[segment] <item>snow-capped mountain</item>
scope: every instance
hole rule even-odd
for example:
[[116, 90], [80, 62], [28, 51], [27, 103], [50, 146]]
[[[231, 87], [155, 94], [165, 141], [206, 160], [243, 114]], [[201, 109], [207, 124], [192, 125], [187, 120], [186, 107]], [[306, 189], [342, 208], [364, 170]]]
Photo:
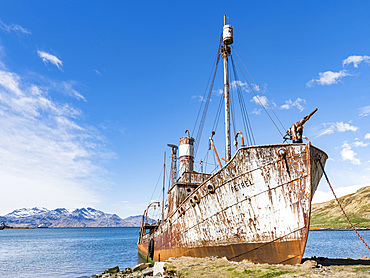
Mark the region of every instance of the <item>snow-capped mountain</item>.
[[115, 214], [108, 214], [98, 210], [89, 207], [80, 209], [70, 210], [64, 208], [60, 208], [53, 210], [49, 210], [45, 208], [33, 207], [35, 208], [26, 208], [18, 209], [4, 216], [0, 216], [0, 222], [3, 221], [9, 226], [18, 227], [36, 227], [42, 224], [51, 227], [139, 227], [141, 224], [142, 216], [133, 216], [123, 219]]
[[48, 209], [41, 207], [43, 208], [34, 207], [36, 208], [25, 208], [14, 210], [13, 212], [6, 215], [8, 217], [26, 217], [40, 214], [44, 213], [48, 211]]

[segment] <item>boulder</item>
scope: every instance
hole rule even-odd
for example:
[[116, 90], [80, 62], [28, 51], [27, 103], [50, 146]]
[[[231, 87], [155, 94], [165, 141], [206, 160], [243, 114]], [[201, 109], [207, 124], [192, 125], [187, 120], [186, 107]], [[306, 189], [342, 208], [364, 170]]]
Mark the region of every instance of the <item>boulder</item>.
[[159, 274], [163, 275], [165, 270], [164, 267], [165, 262], [155, 262], [153, 270], [153, 276], [157, 276], [155, 275]]
[[140, 272], [135, 272], [131, 274], [127, 277], [134, 278], [139, 278], [143, 277], [142, 273]]
[[318, 263], [314, 260], [306, 260], [302, 265], [303, 267], [308, 268], [313, 268], [317, 267]]
[[120, 272], [123, 274], [129, 274], [133, 272], [131, 268], [127, 267], [125, 269]]
[[147, 268], [143, 270], [142, 269], [142, 273], [144, 276], [148, 276], [152, 274], [153, 274], [153, 267], [148, 267], [150, 268]]
[[144, 263], [140, 263], [142, 264], [137, 265], [132, 268], [132, 272], [140, 271], [149, 267]]
[[119, 268], [117, 264], [116, 266], [112, 268], [108, 268], [108, 273], [113, 274], [118, 273], [119, 272]]
[[153, 267], [153, 264], [149, 262], [150, 263], [146, 263], [144, 264], [148, 266], [146, 267]]
[[[170, 277], [174, 277], [177, 276], [177, 271], [172, 269], [173, 270], [166, 270], [166, 274]], [[158, 273], [158, 277], [160, 275], [161, 276], [163, 275], [159, 274]]]

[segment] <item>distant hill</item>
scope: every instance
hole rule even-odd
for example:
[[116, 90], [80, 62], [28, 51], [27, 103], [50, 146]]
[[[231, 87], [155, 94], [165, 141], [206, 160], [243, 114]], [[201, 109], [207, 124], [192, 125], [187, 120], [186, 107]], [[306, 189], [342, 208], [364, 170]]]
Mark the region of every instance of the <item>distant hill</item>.
[[68, 210], [64, 208], [60, 208], [53, 210], [49, 210], [45, 208], [40, 208], [36, 207], [34, 208], [26, 208], [18, 209], [4, 216], [0, 216], [0, 222], [4, 221], [7, 226], [16, 227], [36, 227], [43, 224], [49, 227], [141, 227], [142, 215], [133, 216], [123, 219], [115, 214], [108, 214], [92, 208], [84, 208], [72, 210]]
[[[338, 199], [351, 221], [356, 227], [370, 227], [370, 187], [365, 187], [360, 189], [355, 193], [346, 195]], [[320, 228], [339, 228], [350, 227], [350, 226], [337, 203], [335, 199], [327, 202], [315, 204], [312, 205], [312, 209], [311, 220], [310, 224], [311, 228], [317, 227]]]

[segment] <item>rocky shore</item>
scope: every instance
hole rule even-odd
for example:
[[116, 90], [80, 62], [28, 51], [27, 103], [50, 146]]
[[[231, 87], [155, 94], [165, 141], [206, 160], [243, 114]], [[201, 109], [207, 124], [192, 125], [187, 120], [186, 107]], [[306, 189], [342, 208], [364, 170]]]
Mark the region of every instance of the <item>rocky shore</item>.
[[118, 266], [109, 269], [100, 274], [92, 275], [91, 278], [106, 278], [111, 277], [122, 278], [120, 277], [134, 278], [154, 276], [155, 277], [205, 277], [209, 278], [218, 277], [257, 277], [261, 278], [282, 277], [364, 277], [370, 277], [370, 259], [365, 257], [361, 259], [338, 259], [316, 258], [304, 259], [303, 263], [298, 265], [264, 264], [257, 264], [246, 261], [238, 262], [229, 261], [225, 258], [212, 257], [208, 258], [203, 258], [181, 257], [180, 259], [172, 258], [164, 262], [156, 262], [154, 266], [150, 263], [143, 263], [131, 268], [127, 267], [120, 271]]

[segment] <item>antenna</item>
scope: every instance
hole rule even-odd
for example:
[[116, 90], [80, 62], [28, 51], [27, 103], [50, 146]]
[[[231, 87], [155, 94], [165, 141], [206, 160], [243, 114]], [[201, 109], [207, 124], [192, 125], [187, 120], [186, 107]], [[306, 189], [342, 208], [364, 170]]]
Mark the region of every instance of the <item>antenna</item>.
[[171, 188], [172, 187], [175, 182], [176, 184], [177, 176], [177, 154], [178, 146], [177, 146], [173, 144], [168, 144], [166, 145], [172, 148], [171, 165], [171, 170], [169, 184], [169, 188]]

